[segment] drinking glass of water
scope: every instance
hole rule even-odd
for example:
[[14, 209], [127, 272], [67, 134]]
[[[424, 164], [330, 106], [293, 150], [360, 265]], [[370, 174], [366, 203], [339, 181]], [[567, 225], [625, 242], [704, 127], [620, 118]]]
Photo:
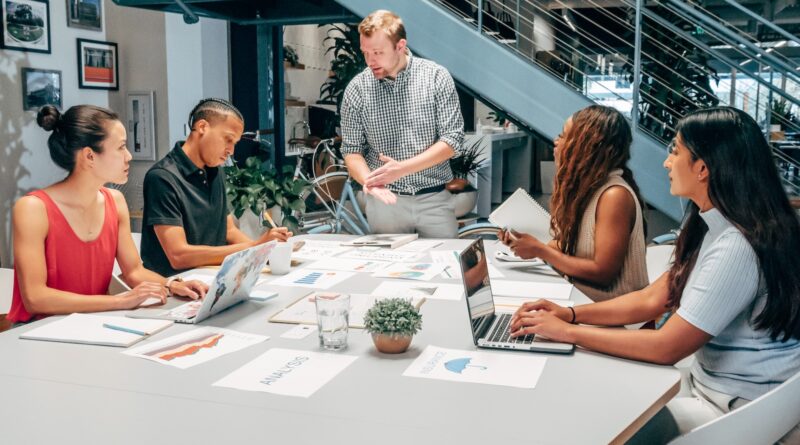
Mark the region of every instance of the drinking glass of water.
[[349, 319], [350, 301], [350, 296], [346, 294], [323, 292], [315, 294], [315, 301], [320, 345], [323, 349], [332, 350], [341, 350], [347, 348], [347, 339]]

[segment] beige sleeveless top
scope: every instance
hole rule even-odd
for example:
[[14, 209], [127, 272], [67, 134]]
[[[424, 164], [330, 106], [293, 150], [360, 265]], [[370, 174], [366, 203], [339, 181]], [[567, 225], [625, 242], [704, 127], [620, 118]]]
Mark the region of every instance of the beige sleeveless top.
[[634, 199], [636, 206], [636, 216], [624, 262], [619, 275], [608, 287], [598, 288], [586, 283], [573, 279], [573, 283], [590, 298], [595, 301], [604, 301], [646, 287], [649, 283], [646, 264], [646, 249], [642, 209], [634, 191], [622, 177], [622, 170], [618, 169], [611, 172], [607, 181], [593, 196], [585, 210], [582, 218], [576, 248], [575, 257], [593, 258], [595, 249], [595, 229], [597, 204], [602, 193], [612, 186], [622, 186], [630, 192]]

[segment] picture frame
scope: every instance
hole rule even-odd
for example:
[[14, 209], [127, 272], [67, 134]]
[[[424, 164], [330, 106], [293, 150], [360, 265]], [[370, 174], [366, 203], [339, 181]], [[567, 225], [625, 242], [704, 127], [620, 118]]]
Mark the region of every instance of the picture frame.
[[61, 71], [23, 67], [21, 71], [22, 86], [23, 110], [37, 110], [46, 105], [53, 105], [57, 108], [61, 109], [63, 105], [63, 92], [62, 75]]
[[2, 39], [0, 39], [0, 46], [4, 49], [51, 54], [51, 33], [49, 4], [48, 0], [0, 0], [0, 24], [2, 24]]
[[85, 29], [96, 31], [102, 31], [103, 15], [103, 4], [102, 0], [66, 0], [67, 24], [69, 27]]
[[155, 100], [153, 91], [129, 91], [126, 96], [126, 126], [128, 141], [127, 145], [134, 161], [156, 161], [155, 113]]
[[118, 51], [118, 47], [116, 43], [77, 38], [77, 56], [79, 88], [86, 89], [119, 90]]

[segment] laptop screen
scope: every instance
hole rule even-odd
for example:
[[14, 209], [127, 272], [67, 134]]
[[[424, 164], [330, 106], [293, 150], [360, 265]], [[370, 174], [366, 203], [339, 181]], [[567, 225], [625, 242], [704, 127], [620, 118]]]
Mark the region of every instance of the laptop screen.
[[488, 270], [488, 260], [484, 250], [483, 240], [479, 239], [474, 242], [459, 255], [463, 281], [472, 328], [475, 339], [480, 333], [480, 329], [490, 321], [495, 312]]

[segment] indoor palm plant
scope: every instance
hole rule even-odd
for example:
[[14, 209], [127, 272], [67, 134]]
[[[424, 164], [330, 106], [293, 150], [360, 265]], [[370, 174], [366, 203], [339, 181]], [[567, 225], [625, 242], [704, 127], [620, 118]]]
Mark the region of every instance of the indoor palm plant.
[[454, 177], [446, 186], [449, 191], [455, 195], [456, 216], [461, 217], [473, 209], [477, 200], [477, 189], [470, 184], [469, 179], [472, 175], [481, 175], [480, 170], [486, 165], [486, 161], [482, 159], [483, 153], [483, 137], [474, 139], [465, 145], [458, 155], [450, 159], [449, 163]]
[[402, 298], [389, 298], [378, 300], [366, 313], [364, 319], [366, 331], [371, 333], [374, 344], [380, 352], [389, 353], [401, 353], [407, 350], [412, 340], [412, 336], [420, 330], [422, 325], [422, 317], [418, 310], [409, 300]]
[[298, 228], [298, 219], [292, 214], [296, 212], [301, 213], [305, 210], [305, 202], [302, 197], [311, 186], [309, 182], [292, 176], [293, 170], [292, 166], [286, 166], [280, 174], [273, 169], [268, 169], [262, 161], [256, 155], [247, 159], [242, 168], [236, 165], [225, 167], [226, 183], [226, 191], [234, 216], [240, 220], [248, 209], [260, 220], [260, 225], [263, 226], [267, 223], [260, 217], [264, 212], [274, 207], [279, 208], [283, 215], [282, 222], [276, 221], [296, 233]]

